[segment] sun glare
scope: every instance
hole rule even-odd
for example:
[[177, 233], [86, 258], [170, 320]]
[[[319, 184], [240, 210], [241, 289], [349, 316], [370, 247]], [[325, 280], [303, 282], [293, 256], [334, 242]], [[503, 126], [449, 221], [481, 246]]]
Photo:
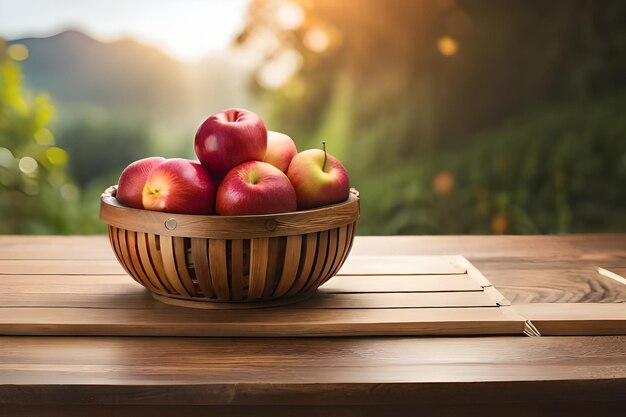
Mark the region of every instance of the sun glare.
[[[135, 0], [131, 2], [124, 0], [110, 0], [106, 2], [75, 0], [62, 0], [63, 6], [57, 6], [55, 2], [40, 2], [36, 0], [23, 0], [19, 2], [3, 2], [0, 17], [0, 36], [10, 39], [34, 36], [49, 36], [68, 29], [75, 29], [82, 31], [99, 40], [109, 42], [124, 38], [130, 38], [148, 45], [154, 46], [171, 56], [182, 61], [197, 61], [212, 52], [221, 51], [227, 48], [243, 27], [247, 10], [250, 0], [213, 0], [209, 1], [191, 0], [170, 1], [164, 0]], [[22, 45], [12, 45], [10, 52], [14, 60], [25, 60], [28, 56], [28, 50]], [[283, 20], [291, 22], [298, 20], [297, 9], [285, 9]]]
[[240, 10], [241, 15], [235, 14], [236, 9], [227, 9], [223, 11], [218, 7], [224, 3], [194, 3], [194, 7], [176, 7], [175, 3], [170, 3], [172, 8], [163, 8], [141, 17], [136, 18], [132, 25], [129, 25], [124, 34], [145, 43], [153, 45], [173, 57], [182, 61], [198, 61], [212, 51], [221, 50], [228, 47], [231, 39], [235, 37], [243, 20], [244, 9]]
[[198, 61], [208, 54], [210, 51], [220, 49], [211, 39], [214, 35], [211, 30], [207, 30], [202, 28], [196, 29], [189, 27], [181, 27], [179, 26], [163, 32], [156, 27], [143, 33], [137, 33], [133, 36], [144, 42], [154, 45], [169, 55], [181, 61]]

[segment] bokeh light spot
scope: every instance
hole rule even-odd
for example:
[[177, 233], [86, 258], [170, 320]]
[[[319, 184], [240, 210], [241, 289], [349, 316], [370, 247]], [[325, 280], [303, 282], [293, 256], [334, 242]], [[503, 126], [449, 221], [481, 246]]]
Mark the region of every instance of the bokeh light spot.
[[10, 168], [13, 164], [15, 159], [12, 153], [9, 149], [2, 147], [0, 147], [0, 166], [2, 166], [6, 168]]
[[41, 128], [35, 132], [34, 137], [35, 141], [40, 145], [47, 146], [53, 145], [55, 140], [54, 136], [50, 130], [46, 128]]
[[328, 49], [330, 43], [330, 39], [327, 33], [320, 29], [310, 29], [306, 34], [303, 40], [305, 47], [314, 52], [321, 53]]
[[454, 55], [458, 52], [459, 46], [457, 41], [453, 38], [449, 36], [440, 37], [437, 41], [437, 46], [440, 53], [445, 56], [449, 57]]
[[455, 181], [453, 176], [450, 172], [446, 171], [441, 171], [443, 172], [438, 173], [433, 180], [432, 184], [434, 189], [437, 194], [443, 195], [447, 195], [451, 193], [454, 189], [455, 185]]
[[269, 89], [277, 89], [281, 87], [300, 69], [303, 60], [302, 56], [298, 51], [292, 50], [288, 50], [283, 52], [273, 60], [265, 64], [259, 71], [257, 76], [257, 80], [262, 87]]
[[51, 147], [44, 152], [49, 162], [54, 165], [63, 165], [67, 162], [68, 156], [66, 151], [61, 148], [57, 147]]
[[27, 157], [20, 158], [19, 164], [18, 166], [21, 172], [28, 175], [32, 174], [37, 170], [38, 166], [37, 161], [31, 157]]
[[299, 28], [302, 24], [304, 20], [304, 12], [302, 8], [298, 5], [294, 3], [285, 3], [280, 6], [276, 12], [276, 18], [278, 25], [282, 28], [286, 30], [293, 30]]
[[59, 191], [63, 199], [67, 200], [65, 201], [70, 201], [75, 200], [78, 198], [79, 192], [78, 188], [74, 185], [68, 183], [61, 186]]
[[28, 49], [25, 45], [21, 44], [12, 44], [7, 49], [7, 53], [10, 58], [16, 61], [23, 61], [27, 59], [29, 55]]

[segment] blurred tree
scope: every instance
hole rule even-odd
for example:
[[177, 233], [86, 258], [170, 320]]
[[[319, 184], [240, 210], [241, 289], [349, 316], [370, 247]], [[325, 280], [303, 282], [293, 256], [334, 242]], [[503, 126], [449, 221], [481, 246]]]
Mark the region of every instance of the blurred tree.
[[[615, 0], [591, 2], [516, 0], [440, 0], [436, 1], [372, 0], [256, 0], [251, 4], [248, 23], [236, 42], [262, 52], [264, 59], [255, 77], [260, 94], [267, 99], [270, 123], [294, 136], [300, 147], [316, 146], [322, 137], [350, 171], [353, 184], [363, 190], [361, 233], [477, 233], [490, 232], [541, 233], [586, 230], [617, 230], [626, 228], [619, 216], [626, 208], [626, 195], [603, 185], [624, 186], [617, 169], [600, 162], [590, 165], [588, 152], [595, 152], [592, 159], [620, 164], [624, 150], [619, 144], [621, 98], [626, 89], [626, 2]], [[584, 177], [574, 175], [583, 165], [588, 170]], [[605, 189], [605, 193], [590, 193], [588, 189]], [[569, 124], [576, 124], [581, 130], [573, 132]], [[435, 192], [436, 183], [443, 192]], [[486, 215], [471, 216], [476, 211]], [[597, 207], [590, 211], [581, 207]]]
[[55, 145], [54, 135], [47, 127], [55, 111], [45, 95], [34, 96], [22, 87], [20, 67], [7, 53], [4, 43], [0, 39], [0, 219], [0, 233], [65, 233], [76, 230], [73, 218], [76, 214], [79, 191], [67, 174], [66, 165], [68, 156], [65, 150]]
[[[471, 144], [460, 151], [448, 151], [409, 160], [397, 169], [363, 179], [357, 184], [363, 196], [360, 232], [367, 234], [509, 233], [520, 234], [581, 232], [626, 230], [626, 196], [626, 118], [622, 117], [626, 104], [626, 92], [617, 95], [582, 103], [562, 103], [538, 108], [499, 127], [474, 137]], [[366, 196], [386, 196], [383, 200]]]
[[118, 118], [99, 115], [91, 112], [86, 112], [76, 116], [73, 121], [60, 130], [59, 137], [59, 142], [69, 153], [69, 171], [81, 188], [87, 187], [92, 181], [101, 179], [105, 177], [118, 177], [122, 170], [133, 161], [149, 156], [150, 148], [150, 135], [144, 124], [139, 120], [122, 120]]

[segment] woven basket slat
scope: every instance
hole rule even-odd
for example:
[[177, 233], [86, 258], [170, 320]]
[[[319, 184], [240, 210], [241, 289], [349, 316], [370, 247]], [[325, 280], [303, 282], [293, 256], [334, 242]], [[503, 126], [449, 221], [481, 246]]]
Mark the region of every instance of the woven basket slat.
[[293, 296], [299, 293], [304, 287], [309, 278], [316, 259], [317, 245], [317, 240], [318, 238], [317, 233], [308, 233], [303, 238], [300, 262], [298, 273], [294, 283], [286, 294], [288, 296]]
[[211, 279], [217, 298], [221, 301], [226, 301], [230, 300], [229, 278], [227, 272], [226, 241], [221, 239], [211, 239], [209, 242], [209, 267], [211, 275]]
[[199, 238], [191, 238], [191, 254], [194, 274], [199, 285], [203, 293], [204, 297], [211, 298], [215, 298], [216, 296], [212, 285], [209, 267], [208, 248], [208, 243], [207, 239]]
[[233, 301], [242, 301], [244, 294], [244, 241], [241, 239], [235, 239], [231, 241], [231, 296]]
[[261, 238], [255, 238], [251, 240], [250, 255], [250, 267], [249, 280], [248, 299], [262, 299], [263, 291], [265, 287], [266, 274], [269, 254], [269, 238], [265, 237]]
[[279, 282], [274, 292], [273, 297], [279, 297], [284, 296], [292, 286], [297, 276], [298, 268], [300, 263], [300, 259], [302, 244], [302, 236], [298, 235], [293, 236], [288, 236], [286, 239], [285, 253], [283, 266], [279, 280]]
[[187, 290], [180, 277], [177, 270], [176, 265], [174, 251], [174, 244], [172, 236], [159, 236], [160, 248], [161, 248], [160, 253], [164, 268], [166, 277], [170, 284], [175, 290], [177, 295], [188, 297], [192, 297], [192, 293]]

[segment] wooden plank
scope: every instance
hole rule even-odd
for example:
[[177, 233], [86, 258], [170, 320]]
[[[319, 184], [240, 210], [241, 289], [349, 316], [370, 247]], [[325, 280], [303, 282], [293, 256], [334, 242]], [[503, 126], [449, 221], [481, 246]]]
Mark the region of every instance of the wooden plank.
[[311, 309], [306, 311], [275, 308], [252, 310], [199, 310], [174, 307], [144, 310], [84, 308], [12, 308], [0, 308], [0, 334], [7, 335], [121, 335], [144, 336], [248, 336], [314, 336], [399, 335], [433, 335], [522, 334], [525, 320], [520, 315], [507, 313], [501, 308], [417, 308], [395, 309]]
[[[91, 417], [170, 417], [174, 414], [178, 417], [220, 417], [224, 416], [235, 417], [291, 417], [295, 415], [299, 417], [317, 417], [321, 415], [328, 417], [378, 417], [382, 415], [407, 416], [414, 416], [417, 406], [421, 415], [436, 415], [440, 417], [474, 416], [487, 417], [500, 417], [503, 413], [495, 407], [494, 402], [481, 397], [467, 404], [454, 404], [444, 401], [438, 404], [411, 404], [399, 403], [391, 404], [309, 405], [167, 405], [101, 405], [81, 404], [77, 405], [59, 404], [48, 405], [14, 404], [0, 406], [0, 411], [11, 417], [83, 417], [87, 415]], [[507, 412], [508, 417], [549, 417], [564, 415], [569, 417], [608, 416], [620, 416], [626, 406], [626, 401], [614, 400], [579, 401], [579, 400], [551, 402], [549, 398], [544, 397], [542, 401], [516, 402], [514, 398], [506, 398], [511, 400], [505, 404], [513, 410]], [[516, 388], [529, 392], [537, 392], [541, 383], [522, 385], [516, 384]], [[598, 392], [600, 384], [587, 384], [588, 388]], [[140, 387], [147, 391], [153, 393], [158, 390], [153, 387]], [[414, 393], [420, 397], [425, 394], [420, 390]], [[372, 383], [368, 388], [376, 389]], [[535, 385], [534, 389], [527, 387]]]
[[375, 236], [359, 237], [355, 241], [352, 253], [361, 256], [376, 255], [442, 255], [461, 254], [482, 270], [481, 262], [496, 259], [506, 259], [511, 260], [524, 259], [538, 263], [560, 260], [570, 261], [575, 260], [593, 261], [603, 267], [601, 260], [625, 259], [626, 255], [626, 234], [622, 233], [608, 234], [588, 234], [529, 236], [395, 236]]
[[528, 319], [538, 330], [542, 336], [553, 335], [626, 335], [626, 304], [620, 303], [534, 303], [513, 305], [514, 310]]
[[237, 404], [351, 405], [358, 404], [458, 404], [483, 403], [488, 409], [497, 403], [505, 407], [515, 402], [558, 401], [563, 404], [573, 400], [622, 401], [626, 383], [626, 337], [554, 337], [532, 338], [511, 337], [441, 338], [240, 339], [199, 338], [34, 337], [23, 336], [0, 338], [0, 404], [130, 404], [139, 405], [194, 404], [198, 405]]
[[110, 260], [114, 259], [113, 252], [107, 239], [100, 236], [2, 236], [0, 239], [0, 259], [4, 260], [35, 259], [42, 260], [46, 259], [53, 260]]
[[428, 308], [451, 307], [497, 307], [497, 303], [485, 293], [481, 291], [475, 292], [464, 292], [406, 293], [322, 293], [317, 296], [294, 305], [293, 308], [303, 309], [314, 308], [343, 308], [360, 309], [383, 308], [391, 309], [406, 308]]
[[[291, 305], [283, 307], [282, 311], [291, 311], [294, 315], [294, 321], [298, 321], [296, 310], [302, 315], [307, 315], [309, 309], [338, 309], [411, 308], [464, 307], [497, 307], [497, 303], [484, 292], [390, 293], [360, 293], [355, 294], [347, 293], [327, 293], [321, 292], [308, 300]], [[47, 292], [41, 287], [38, 292], [6, 291], [0, 294], [0, 308], [19, 307], [44, 307], [124, 309], [156, 309], [163, 308], [163, 304], [153, 299], [149, 292], [139, 287], [133, 288], [121, 293], [61, 293]]]
[[[232, 389], [243, 389], [240, 382], [256, 378], [267, 385], [265, 392], [257, 397], [259, 401], [278, 389], [268, 370], [276, 370], [276, 365], [267, 365], [269, 357], [280, 357], [284, 378], [290, 385], [285, 387], [282, 395], [302, 393], [296, 401], [322, 400], [348, 396], [355, 401], [366, 401], [373, 393], [384, 392], [387, 401], [407, 401], [434, 397], [423, 385], [415, 384], [415, 376], [449, 377], [456, 384], [447, 384], [445, 390], [446, 398], [452, 398], [450, 389], [456, 386], [469, 402], [477, 399], [467, 393], [476, 384], [458, 385], [464, 375], [478, 379], [483, 375], [487, 378], [501, 377], [508, 384], [499, 391], [511, 389], [510, 381], [516, 378], [534, 379], [537, 386], [533, 391], [536, 399], [558, 396], [552, 389], [563, 389], [563, 397], [572, 398], [573, 387], [562, 378], [570, 378], [578, 383], [585, 379], [595, 384], [608, 381], [623, 384], [618, 387], [597, 386], [595, 391], [588, 386], [581, 387], [575, 396], [594, 395], [624, 395], [624, 356], [617, 355], [618, 349], [625, 345], [623, 338], [589, 338], [583, 337], [563, 339], [544, 336], [540, 338], [494, 338], [484, 340], [486, 350], [483, 358], [471, 355], [471, 343], [480, 339], [389, 339], [389, 344], [400, 352], [414, 353], [428, 362], [419, 362], [411, 357], [399, 356], [397, 364], [389, 361], [393, 354], [388, 351], [379, 354], [380, 368], [374, 370], [371, 363], [363, 362], [348, 366], [346, 357], [341, 357], [343, 351], [351, 358], [371, 359], [373, 346], [381, 339], [336, 339], [325, 344], [326, 339], [315, 339], [313, 345], [306, 345], [302, 339], [273, 339], [267, 347], [267, 356], [259, 357], [259, 345], [268, 339], [257, 339], [252, 347], [232, 359], [233, 367], [224, 370], [224, 358], [198, 348], [209, 343], [206, 339], [197, 339], [198, 345], [191, 348], [194, 354], [188, 353], [178, 345], [179, 341], [193, 341], [193, 339], [166, 339], [152, 338], [146, 341], [155, 350], [151, 356], [143, 345], [136, 359], [128, 356], [130, 348], [117, 345], [97, 345], [103, 338], [90, 338], [82, 350], [76, 348], [77, 338], [50, 339], [37, 337], [24, 343], [32, 347], [45, 340], [55, 340], [67, 344], [56, 349], [48, 344], [22, 361], [9, 358], [11, 369], [3, 369], [0, 375], [12, 375], [21, 385], [5, 396], [14, 399], [20, 391], [29, 402], [46, 395], [51, 398], [80, 398], [80, 388], [74, 384], [83, 380], [85, 384], [103, 383], [84, 395], [92, 402], [96, 398], [119, 398], [124, 394], [130, 403], [147, 398], [151, 388], [146, 385], [133, 394], [129, 389], [133, 382], [140, 383], [142, 375], [147, 384], [157, 380], [171, 382], [160, 392], [152, 392], [161, 404], [168, 393], [173, 402], [180, 403], [182, 397], [187, 399], [191, 386], [182, 384], [210, 384], [218, 392], [218, 381], [230, 377], [233, 381]], [[586, 255], [573, 253], [575, 257], [584, 257], [585, 264], [569, 262], [560, 255], [562, 244], [554, 255], [538, 254], [536, 259], [511, 256], [506, 248], [492, 255], [494, 260], [501, 255], [498, 262], [487, 258], [487, 251], [477, 265], [492, 280], [512, 284], [513, 291], [523, 297], [538, 297], [534, 294], [548, 295], [555, 300], [589, 299], [619, 300], [619, 288], [600, 284], [610, 280], [600, 277], [589, 280], [578, 271], [580, 266], [586, 267], [597, 259], [619, 259], [615, 253], [597, 252]], [[318, 387], [328, 384], [328, 397], [313, 395], [303, 386], [293, 390], [294, 375], [298, 375], [302, 381], [311, 381], [311, 387]], [[35, 384], [45, 381], [65, 381], [77, 390], [62, 386], [38, 385], [36, 395], [24, 389], [23, 383], [29, 378]], [[97, 370], [93, 368], [94, 355], [102, 351], [104, 358], [114, 358], [122, 361]], [[177, 347], [171, 349], [172, 362], [165, 362], [164, 345], [153, 346], [160, 340], [176, 341]], [[355, 386], [364, 387], [362, 396], [350, 395], [346, 382], [350, 375], [354, 376]], [[393, 397], [393, 386], [413, 387], [420, 390]], [[312, 357], [319, 358], [319, 364], [302, 363], [304, 354], [298, 348], [311, 352]], [[520, 363], [513, 362], [505, 346], [520, 350]], [[457, 356], [468, 363], [432, 364], [434, 358], [453, 361]], [[423, 351], [408, 342], [439, 342]], [[111, 395], [113, 391], [105, 391], [104, 385], [111, 386], [112, 382], [121, 384], [117, 395]], [[233, 351], [237, 341], [227, 340], [219, 349]], [[435, 252], [438, 244], [430, 245], [422, 238], [420, 248]], [[445, 348], [458, 341], [462, 347], [457, 354]], [[55, 369], [33, 368], [37, 366], [46, 367], [59, 362], [66, 357], [66, 362]], [[578, 345], [579, 340], [597, 341], [603, 345]], [[393, 239], [376, 253], [394, 249]], [[20, 353], [26, 349], [8, 345], [7, 351]], [[147, 368], [153, 363], [162, 364], [161, 372]], [[375, 376], [372, 387], [362, 383], [369, 376]], [[547, 385], [546, 379], [559, 377], [558, 383]], [[251, 391], [262, 386], [248, 387], [245, 397], [249, 399]], [[216, 366], [207, 365], [206, 357], [214, 358]], [[140, 290], [127, 276], [112, 277], [126, 280]], [[186, 382], [176, 385], [171, 384], [177, 377]], [[522, 240], [518, 248], [529, 245], [528, 240]], [[539, 341], [539, 345], [527, 345], [528, 340]], [[321, 375], [337, 378], [335, 384]], [[532, 250], [549, 252], [553, 249], [541, 248]], [[385, 382], [410, 382], [414, 382], [410, 384], [394, 384]], [[1, 357], [14, 358], [2, 351]], [[89, 361], [74, 366], [74, 361]], [[133, 369], [124, 365], [135, 362]], [[494, 367], [497, 361], [501, 361], [500, 368]], [[523, 401], [528, 401], [528, 388]], [[358, 347], [367, 348], [364, 352], [359, 352]], [[303, 366], [296, 373], [294, 366]], [[519, 389], [515, 389], [515, 397], [519, 396]], [[560, 345], [552, 342], [556, 340], [563, 341]], [[197, 379], [189, 374], [196, 371]], [[284, 350], [280, 350], [281, 343], [285, 343]], [[351, 345], [340, 345], [343, 340]], [[441, 386], [441, 380], [437, 380], [436, 386]], [[193, 362], [195, 370], [190, 366], [184, 367]], [[0, 345], [5, 346], [5, 337]], [[51, 278], [50, 285], [56, 285]], [[212, 398], [207, 394], [203, 399]], [[353, 277], [340, 277], [336, 280]]]
[[[483, 289], [465, 275], [447, 275], [443, 276], [394, 276], [384, 277], [364, 276], [337, 276], [322, 286], [319, 291], [330, 293], [372, 293], [432, 292], [480, 291]], [[114, 292], [124, 292], [134, 288], [143, 288], [129, 276], [124, 275], [0, 275], [0, 284], [4, 292], [15, 292], [36, 293], [41, 292], [44, 287], [46, 292], [85, 293]]]
[[[0, 275], [99, 275], [127, 275], [116, 259], [106, 260], [80, 260], [0, 260]], [[113, 257], [113, 252], [110, 256]]]
[[[466, 275], [444, 274], [438, 275], [341, 276], [335, 279], [340, 285], [329, 283], [316, 297], [288, 307], [248, 311], [223, 310], [219, 312], [211, 312], [167, 306], [154, 300], [127, 277], [113, 276], [116, 286], [105, 286], [86, 275], [49, 276], [54, 284], [49, 291], [44, 291], [47, 276], [4, 275], [5, 290], [0, 296], [0, 313], [4, 331], [31, 334], [98, 334], [218, 336], [222, 335], [291, 336], [411, 334], [521, 334], [524, 318], [498, 310], [496, 298], [485, 293], [479, 282]], [[460, 257], [439, 257], [435, 259], [416, 257], [370, 257], [360, 260], [359, 265], [373, 265], [373, 269], [388, 267], [394, 273], [419, 269], [438, 272], [453, 271], [457, 265], [472, 265]], [[427, 292], [428, 288], [442, 290], [454, 284], [461, 284], [455, 291]], [[57, 261], [65, 267], [72, 262]], [[118, 278], [128, 279], [123, 285]], [[369, 288], [374, 289], [371, 293], [363, 292]], [[91, 283], [94, 290], [88, 291]], [[464, 313], [463, 308], [472, 310]], [[465, 289], [476, 291], [459, 291]]]
[[[313, 415], [327, 414], [319, 405], [385, 404], [366, 408], [376, 415], [397, 411], [396, 405], [426, 412], [433, 406], [457, 404], [456, 414], [447, 409], [437, 415], [457, 415], [467, 411], [468, 404], [477, 404], [481, 414], [539, 415], [538, 410], [553, 416], [570, 409], [582, 415], [601, 414], [608, 403], [612, 412], [623, 410], [626, 385], [626, 337], [545, 337], [449, 338], [261, 338], [251, 339], [193, 338], [27, 337], [0, 337], [0, 414], [15, 415], [5, 404], [44, 405], [37, 415], [50, 411], [49, 404], [76, 404], [75, 415], [85, 414], [84, 404], [132, 404], [139, 416], [140, 404], [152, 404], [155, 412], [170, 403], [170, 411], [181, 410], [181, 404], [230, 404], [216, 415], [237, 415], [230, 406], [245, 404], [257, 410], [261, 404], [315, 405]], [[615, 235], [478, 237], [470, 236], [357, 238], [352, 255], [426, 255], [465, 254], [510, 301], [599, 302], [625, 300], [623, 285], [596, 273], [598, 266], [612, 271], [626, 265], [626, 234]], [[105, 237], [101, 238], [102, 258], [86, 240], [68, 245], [75, 237], [32, 238], [37, 251], [46, 251], [47, 245], [62, 248], [58, 253], [52, 248], [38, 259], [75, 256], [80, 259], [114, 259]], [[2, 244], [22, 237], [0, 237], [0, 259], [17, 260], [22, 252]], [[128, 280], [129, 288], [142, 289], [128, 277], [120, 275], [106, 278]], [[55, 275], [49, 275], [51, 288], [58, 288]], [[126, 314], [138, 321], [143, 317], [127, 310]], [[238, 411], [243, 415], [252, 415], [252, 408]], [[361, 414], [346, 407], [344, 415]], [[105, 405], [93, 412], [104, 414]], [[0, 281], [16, 275], [0, 275]], [[205, 408], [196, 412], [210, 415]], [[81, 291], [81, 284], [76, 283], [76, 292]], [[299, 408], [298, 415], [309, 415]], [[57, 415], [67, 415], [60, 408]], [[529, 404], [538, 408], [529, 411]]]
[[100, 293], [115, 294], [121, 294], [136, 291], [144, 291], [144, 288], [130, 277], [126, 275], [32, 275], [25, 276], [20, 275], [0, 275], [0, 286], [2, 290], [0, 297], [3, 292], [8, 293], [22, 293], [26, 294], [43, 292], [50, 293], [85, 294], [96, 294]]
[[146, 310], [163, 308], [162, 303], [155, 300], [147, 289], [141, 287], [120, 293], [94, 293], [70, 294], [54, 292], [48, 293], [4, 293], [0, 295], [0, 309], [9, 308], [20, 308], [24, 307], [33, 308], [67, 308], [90, 309], [94, 308], [105, 309], [128, 310]]
[[434, 255], [461, 254], [471, 261], [505, 297], [515, 304], [539, 302], [562, 303], [588, 303], [621, 302], [626, 300], [626, 287], [597, 273], [597, 267], [613, 270], [626, 267], [626, 234], [582, 234], [580, 235], [544, 236], [431, 236], [357, 237], [351, 256], [386, 255]]
[[[389, 255], [432, 255], [463, 254], [514, 304], [537, 302], [618, 302], [626, 300], [626, 286], [597, 273], [597, 268], [602, 267], [613, 271], [626, 265], [626, 234], [585, 234], [581, 235], [553, 236], [426, 236], [357, 237], [350, 256]], [[0, 241], [0, 259], [13, 260], [30, 258], [45, 259], [86, 259], [109, 260], [116, 273], [123, 274], [122, 269], [117, 269], [112, 251], [106, 238], [101, 236], [78, 237], [74, 236], [1, 236]], [[49, 273], [45, 269], [37, 268], [41, 273]], [[7, 272], [0, 266], [0, 274]]]
[[338, 272], [338, 275], [418, 275], [423, 274], [427, 275], [440, 274], [465, 274], [466, 268], [462, 262], [462, 258], [455, 256], [349, 256]]
[[591, 264], [583, 264], [571, 261], [556, 262], [552, 261], [544, 262], [533, 261], [526, 259], [512, 259], [502, 262], [491, 261], [476, 263], [481, 271], [502, 294], [514, 304], [543, 303], [612, 303], [626, 301], [626, 286], [599, 274], [595, 265]]
[[[626, 253], [626, 234], [580, 234], [578, 235], [528, 236], [365, 236], [357, 237], [352, 251], [353, 255], [439, 255], [462, 254], [480, 267], [480, 262], [496, 258], [503, 259], [531, 259], [537, 261], [561, 259], [595, 261], [599, 266], [608, 267], [600, 262], [604, 259], [624, 258]], [[0, 241], [0, 259], [114, 259], [108, 241], [100, 236], [1, 236]]]
[[329, 292], [430, 292], [444, 291], [448, 292], [455, 291], [479, 291], [483, 288], [476, 282], [464, 274], [448, 275], [416, 275], [394, 276], [380, 275], [382, 276], [336, 276], [320, 287], [320, 289]]

